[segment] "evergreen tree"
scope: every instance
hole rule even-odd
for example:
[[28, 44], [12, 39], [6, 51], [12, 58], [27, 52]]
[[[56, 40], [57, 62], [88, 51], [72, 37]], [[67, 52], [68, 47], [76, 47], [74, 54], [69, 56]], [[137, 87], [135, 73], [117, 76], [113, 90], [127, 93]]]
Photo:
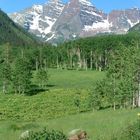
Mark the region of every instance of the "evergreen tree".
[[23, 93], [23, 94], [29, 90], [31, 85], [31, 78], [32, 76], [30, 64], [29, 62], [22, 58], [17, 58], [19, 59], [16, 59], [13, 65], [12, 74], [12, 83], [15, 90], [15, 93], [19, 93], [19, 94]]
[[0, 63], [1, 67], [0, 65], [0, 81], [2, 81], [2, 88], [3, 94], [7, 93], [8, 92], [8, 88], [11, 80], [11, 68], [9, 64], [10, 63], [8, 63], [4, 61], [1, 65]]

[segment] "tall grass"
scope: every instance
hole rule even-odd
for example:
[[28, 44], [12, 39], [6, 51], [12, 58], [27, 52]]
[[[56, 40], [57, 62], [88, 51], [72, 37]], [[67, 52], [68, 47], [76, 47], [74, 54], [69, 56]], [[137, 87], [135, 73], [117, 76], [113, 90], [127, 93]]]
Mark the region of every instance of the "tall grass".
[[[49, 129], [54, 129], [62, 131], [66, 134], [74, 129], [81, 129], [86, 130], [91, 140], [108, 140], [114, 135], [133, 122], [137, 119], [137, 114], [140, 110], [140, 109], [128, 110], [116, 110], [118, 111], [106, 110], [98, 111], [83, 113], [82, 112], [90, 111], [88, 102], [89, 98], [89, 93], [92, 89], [97, 81], [101, 79], [105, 76], [105, 72], [89, 71], [74, 71], [76, 70], [70, 71], [66, 70], [48, 69], [50, 77], [48, 83], [48, 91], [42, 92], [38, 94], [33, 96], [15, 95], [0, 95], [0, 140], [17, 140], [22, 132], [26, 130], [33, 130], [38, 131], [45, 127]], [[77, 105], [77, 100], [80, 100], [80, 104]]]
[[36, 131], [41, 129], [45, 127], [47, 127], [47, 129], [53, 129], [62, 131], [66, 134], [68, 134], [71, 130], [76, 129], [82, 129], [86, 131], [91, 140], [111, 140], [113, 133], [115, 136], [120, 134], [127, 126], [132, 124], [138, 119], [137, 114], [140, 110], [140, 109], [135, 109], [133, 110], [119, 110], [115, 111], [111, 110], [106, 110], [94, 112], [84, 113], [64, 117], [56, 119], [49, 120], [43, 119], [39, 121], [29, 122], [25, 122], [21, 121], [17, 122], [18, 121], [12, 121], [0, 122], [0, 136], [1, 140], [16, 140], [19, 136], [20, 134], [26, 130], [34, 130]]

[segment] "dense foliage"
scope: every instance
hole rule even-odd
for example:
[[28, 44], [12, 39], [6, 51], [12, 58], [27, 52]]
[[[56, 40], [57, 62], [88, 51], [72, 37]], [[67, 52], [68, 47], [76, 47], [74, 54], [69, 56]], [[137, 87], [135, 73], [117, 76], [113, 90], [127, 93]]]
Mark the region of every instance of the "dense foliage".
[[140, 120], [138, 119], [137, 121], [132, 124], [129, 125], [118, 134], [120, 135], [116, 135], [112, 136], [111, 140], [139, 140], [140, 138]]
[[[88, 101], [89, 99], [89, 93], [85, 90], [64, 90], [60, 89], [58, 90], [54, 90], [42, 93], [34, 96], [34, 97], [18, 95], [1, 95], [0, 98], [0, 120], [14, 120], [31, 121], [35, 121], [44, 119], [46, 120], [54, 118], [56, 118], [69, 115], [71, 114], [75, 114], [81, 112], [85, 112], [89, 110], [90, 110]], [[76, 103], [78, 99], [78, 106]]]
[[28, 133], [27, 133], [28, 131], [25, 132], [28, 134], [24, 135], [22, 135], [24, 136], [19, 139], [21, 140], [27, 140], [25, 139], [32, 140], [67, 140], [67, 138], [65, 134], [63, 132], [54, 130], [51, 131], [46, 129], [44, 129], [42, 130], [37, 132], [29, 131], [30, 132]]
[[115, 111], [116, 108], [124, 108], [129, 107], [133, 108], [138, 106], [139, 108], [140, 104], [140, 87], [139, 89], [140, 83], [140, 56], [140, 48], [134, 45], [133, 46], [125, 47], [126, 46], [121, 46], [121, 48], [115, 50], [112, 54], [111, 60], [112, 60], [109, 64], [107, 70], [107, 77], [103, 80], [99, 82], [98, 82], [92, 95], [92, 99], [93, 105], [94, 108], [98, 108], [113, 107]]

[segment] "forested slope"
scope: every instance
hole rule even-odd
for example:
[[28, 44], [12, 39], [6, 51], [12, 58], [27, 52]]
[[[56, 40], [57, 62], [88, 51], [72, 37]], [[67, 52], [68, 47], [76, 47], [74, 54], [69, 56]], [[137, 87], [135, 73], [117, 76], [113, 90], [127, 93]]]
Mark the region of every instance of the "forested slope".
[[4, 12], [0, 10], [0, 44], [3, 44], [9, 42], [11, 45], [16, 46], [28, 46], [35, 45], [37, 43], [36, 38], [32, 35], [28, 33], [22, 28], [15, 24]]
[[140, 23], [137, 24], [131, 28], [130, 27], [129, 32], [140, 32]]

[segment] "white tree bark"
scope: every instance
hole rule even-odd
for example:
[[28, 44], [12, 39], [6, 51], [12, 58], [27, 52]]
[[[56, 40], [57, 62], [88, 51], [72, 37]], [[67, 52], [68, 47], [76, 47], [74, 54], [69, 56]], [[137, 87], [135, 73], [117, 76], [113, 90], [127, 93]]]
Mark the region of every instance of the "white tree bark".
[[91, 52], [90, 57], [90, 68], [92, 71], [93, 67], [92, 64], [93, 66], [93, 52], [91, 50], [90, 54]]
[[140, 84], [139, 82], [139, 86], [138, 97], [138, 107], [140, 107]]

